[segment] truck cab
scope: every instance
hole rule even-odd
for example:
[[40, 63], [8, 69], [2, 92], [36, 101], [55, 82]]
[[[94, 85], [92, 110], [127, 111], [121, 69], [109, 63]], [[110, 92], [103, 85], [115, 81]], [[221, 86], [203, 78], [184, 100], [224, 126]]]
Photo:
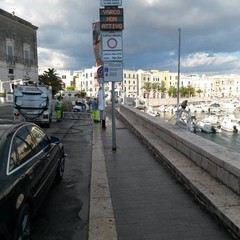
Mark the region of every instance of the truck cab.
[[26, 121], [33, 122], [37, 124], [46, 125], [44, 126], [49, 127], [52, 120], [52, 91], [51, 87], [47, 86], [39, 85], [32, 82], [28, 82], [21, 85], [16, 86], [13, 91], [13, 116], [14, 120], [19, 121]]

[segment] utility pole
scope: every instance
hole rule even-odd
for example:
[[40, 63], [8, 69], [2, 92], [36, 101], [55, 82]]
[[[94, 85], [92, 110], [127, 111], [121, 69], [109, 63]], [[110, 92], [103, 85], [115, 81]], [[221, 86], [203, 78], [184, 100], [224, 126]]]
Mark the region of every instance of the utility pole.
[[[177, 112], [179, 112], [179, 103], [180, 87], [180, 56], [181, 50], [180, 52], [181, 44], [181, 28], [178, 29], [179, 34], [179, 38], [178, 53], [178, 80], [177, 95]], [[176, 115], [178, 116], [177, 119], [179, 116], [179, 114]], [[177, 120], [179, 120], [178, 118]]]
[[112, 82], [112, 92], [111, 96], [112, 102], [112, 150], [116, 151], [116, 134], [115, 113], [116, 109], [115, 108], [115, 82], [123, 82], [123, 60], [122, 37], [122, 30], [124, 29], [123, 12], [123, 8], [119, 8], [122, 4], [122, 0], [101, 0], [101, 8], [99, 9], [100, 17], [100, 28], [102, 32], [102, 46], [103, 68], [103, 75], [104, 82]]

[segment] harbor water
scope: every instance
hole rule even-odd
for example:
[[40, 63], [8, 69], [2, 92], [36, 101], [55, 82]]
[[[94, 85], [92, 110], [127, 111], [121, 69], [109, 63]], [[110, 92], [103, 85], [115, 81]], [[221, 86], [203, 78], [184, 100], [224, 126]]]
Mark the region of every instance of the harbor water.
[[[197, 132], [196, 134], [204, 138], [223, 146], [231, 150], [236, 152], [240, 152], [240, 132], [236, 133], [226, 131], [222, 130], [221, 132], [217, 133], [211, 133]], [[160, 113], [159, 117], [172, 124], [175, 124], [176, 122], [176, 115], [169, 112], [164, 112], [166, 113]], [[206, 114], [204, 113], [196, 113], [195, 115], [197, 120], [203, 119]], [[240, 116], [235, 116], [238, 117]]]

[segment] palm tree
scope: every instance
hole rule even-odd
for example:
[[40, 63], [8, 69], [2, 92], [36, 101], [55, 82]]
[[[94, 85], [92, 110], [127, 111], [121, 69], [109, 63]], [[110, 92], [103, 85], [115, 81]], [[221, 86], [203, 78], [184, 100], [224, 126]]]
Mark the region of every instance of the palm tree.
[[174, 97], [176, 96], [177, 92], [177, 88], [174, 86], [170, 86], [168, 90], [168, 94], [171, 98], [171, 96]]
[[199, 94], [199, 98], [200, 96], [200, 95], [203, 91], [200, 89], [199, 88], [196, 92]]
[[45, 84], [43, 85], [47, 85], [52, 86], [52, 91], [53, 95], [54, 95], [60, 91], [60, 90], [64, 90], [62, 88], [63, 83], [61, 79], [56, 72], [54, 68], [48, 68], [48, 71], [44, 71], [44, 73], [40, 75], [39, 76], [39, 82]]
[[161, 98], [162, 98], [167, 89], [166, 86], [166, 82], [162, 81], [160, 87], [159, 85], [159, 89], [157, 90], [161, 91]]
[[145, 82], [143, 87], [142, 87], [144, 90], [144, 94], [148, 95], [147, 96], [147, 98], [151, 97], [149, 96], [152, 88], [152, 86], [151, 82]]
[[159, 87], [159, 83], [152, 83], [152, 89], [154, 93], [154, 98], [156, 98], [156, 94], [158, 91]]
[[188, 97], [190, 97], [195, 93], [195, 89], [190, 85], [188, 85], [187, 88], [188, 93]]

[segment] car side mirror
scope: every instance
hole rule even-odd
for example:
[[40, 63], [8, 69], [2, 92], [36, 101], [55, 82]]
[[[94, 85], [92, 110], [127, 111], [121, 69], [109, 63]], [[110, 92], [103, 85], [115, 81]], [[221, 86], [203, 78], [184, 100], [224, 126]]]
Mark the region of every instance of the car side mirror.
[[61, 142], [60, 138], [54, 136], [51, 136], [50, 140], [51, 138], [51, 143], [59, 144]]

